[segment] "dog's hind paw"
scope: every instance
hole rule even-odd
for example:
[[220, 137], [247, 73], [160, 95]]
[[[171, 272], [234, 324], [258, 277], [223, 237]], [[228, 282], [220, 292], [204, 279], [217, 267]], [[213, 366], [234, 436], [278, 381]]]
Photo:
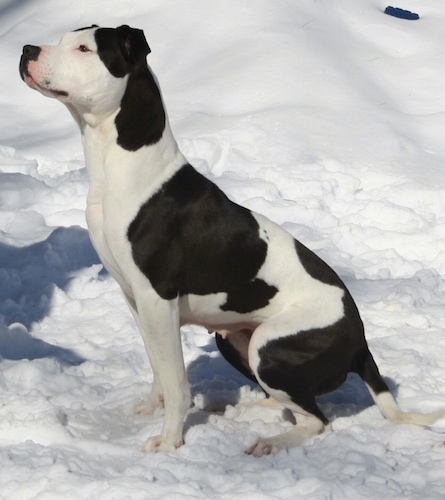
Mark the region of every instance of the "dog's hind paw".
[[266, 440], [260, 440], [255, 443], [251, 446], [250, 446], [246, 452], [247, 454], [252, 455], [256, 457], [261, 457], [263, 456], [277, 453], [278, 448], [272, 444], [269, 440], [265, 439]]

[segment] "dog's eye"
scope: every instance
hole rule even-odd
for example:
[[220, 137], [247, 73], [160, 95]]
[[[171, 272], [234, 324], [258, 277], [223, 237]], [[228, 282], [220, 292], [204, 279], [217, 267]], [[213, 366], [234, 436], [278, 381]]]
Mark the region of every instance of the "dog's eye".
[[78, 50], [81, 52], [91, 52], [91, 51], [87, 46], [82, 44], [82, 46], [81, 44], [78, 48]]

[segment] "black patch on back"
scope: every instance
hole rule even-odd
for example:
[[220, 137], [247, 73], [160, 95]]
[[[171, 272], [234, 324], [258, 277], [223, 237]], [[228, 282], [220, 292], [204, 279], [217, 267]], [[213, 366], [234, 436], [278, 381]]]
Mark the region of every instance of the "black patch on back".
[[304, 268], [311, 277], [325, 284], [337, 286], [345, 290], [345, 286], [334, 270], [319, 257], [297, 240], [295, 240], [295, 246], [297, 254]]
[[132, 245], [133, 257], [137, 265], [148, 278], [158, 294], [167, 300], [188, 294], [204, 295], [221, 292], [227, 293], [227, 300], [220, 309], [245, 313], [265, 307], [277, 292], [277, 288], [255, 277], [267, 257], [267, 245], [259, 236], [259, 226], [250, 211], [230, 201], [219, 188], [189, 165], [185, 165], [148, 201], [143, 206], [128, 228], [128, 238]]
[[118, 135], [117, 142], [123, 148], [129, 151], [135, 151], [141, 148], [158, 142], [162, 136], [165, 126], [165, 113], [159, 89], [152, 74], [148, 68], [146, 61], [146, 57], [150, 50], [142, 31], [125, 26], [114, 29], [110, 28], [100, 28], [95, 32], [95, 36], [99, 57], [113, 76], [121, 78], [129, 74], [126, 90], [121, 102], [121, 108], [115, 120]]

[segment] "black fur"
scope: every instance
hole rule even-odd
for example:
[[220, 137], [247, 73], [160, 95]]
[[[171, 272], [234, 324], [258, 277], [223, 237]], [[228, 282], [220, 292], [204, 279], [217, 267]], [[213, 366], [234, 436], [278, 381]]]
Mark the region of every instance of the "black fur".
[[137, 265], [148, 278], [156, 291], [163, 299], [170, 299], [187, 294], [204, 295], [221, 292], [227, 292], [227, 299], [220, 309], [246, 313], [265, 307], [277, 292], [277, 288], [255, 277], [266, 258], [267, 245], [259, 236], [259, 226], [250, 211], [231, 202], [219, 188], [189, 165], [185, 165], [150, 199], [144, 204], [128, 229], [128, 238], [132, 245], [133, 256]]
[[258, 383], [258, 382], [251, 369], [245, 364], [239, 351], [231, 344], [230, 339], [230, 335], [224, 339], [220, 334], [216, 333], [215, 338], [217, 346], [221, 354], [225, 360], [241, 373], [253, 382]]
[[74, 32], [78, 32], [86, 30], [93, 28], [97, 28], [99, 26], [95, 24], [94, 24], [86, 27], [79, 28], [72, 31]]
[[345, 285], [332, 268], [326, 264], [323, 260], [297, 240], [295, 240], [295, 248], [298, 256], [304, 268], [311, 277], [323, 283], [330, 285], [337, 286], [342, 289], [346, 290]]
[[118, 28], [100, 28], [96, 30], [95, 35], [98, 55], [111, 74], [117, 78], [121, 78], [130, 73], [138, 62], [146, 66], [146, 56], [150, 53], [150, 49], [146, 41], [142, 30], [135, 29], [124, 25]]
[[165, 126], [165, 114], [160, 94], [157, 86], [152, 75], [146, 66], [142, 64], [130, 73], [126, 91], [121, 102], [121, 109], [116, 117], [115, 122], [118, 133], [117, 143], [123, 148], [130, 151], [136, 151], [144, 146], [148, 146], [157, 142], [161, 139]]
[[159, 89], [146, 63], [146, 57], [150, 51], [142, 31], [124, 26], [115, 29], [109, 28], [100, 28], [94, 32], [99, 56], [112, 75], [118, 78], [122, 78], [128, 75], [128, 80], [126, 90], [121, 102], [121, 108], [115, 120], [118, 136], [117, 142], [123, 148], [129, 151], [136, 151], [144, 146], [148, 146], [159, 141], [164, 131], [166, 118]]
[[[320, 418], [320, 410], [316, 411], [315, 397], [339, 388], [345, 380], [348, 373], [356, 370], [356, 364], [362, 352], [366, 347], [364, 336], [356, 329], [361, 326], [349, 318], [350, 309], [354, 307], [348, 296], [345, 302], [345, 315], [340, 321], [326, 328], [303, 331], [271, 341], [259, 350], [260, 364], [258, 368], [258, 375], [269, 387], [285, 391], [291, 398], [293, 402]], [[322, 421], [327, 422], [325, 416]]]

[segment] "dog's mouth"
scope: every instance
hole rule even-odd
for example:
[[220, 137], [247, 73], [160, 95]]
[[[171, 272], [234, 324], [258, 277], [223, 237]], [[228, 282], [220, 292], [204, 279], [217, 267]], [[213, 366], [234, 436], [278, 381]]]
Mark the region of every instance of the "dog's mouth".
[[50, 87], [50, 81], [44, 81], [42, 85], [35, 81], [28, 71], [24, 71], [22, 74], [22, 78], [27, 85], [31, 88], [39, 91], [43, 94], [51, 97], [60, 98], [66, 98], [70, 95], [65, 90], [54, 89]]
[[68, 97], [68, 93], [66, 91], [58, 90], [57, 90], [47, 89], [56, 96], [59, 97]]
[[41, 52], [41, 48], [36, 46], [26, 45], [23, 49], [23, 53], [20, 59], [19, 66], [19, 73], [24, 82], [31, 88], [40, 92], [44, 95], [60, 99], [61, 98], [63, 99], [69, 96], [68, 92], [57, 88], [53, 88], [50, 79], [44, 78], [39, 82], [34, 78], [30, 71], [29, 65], [37, 60]]

